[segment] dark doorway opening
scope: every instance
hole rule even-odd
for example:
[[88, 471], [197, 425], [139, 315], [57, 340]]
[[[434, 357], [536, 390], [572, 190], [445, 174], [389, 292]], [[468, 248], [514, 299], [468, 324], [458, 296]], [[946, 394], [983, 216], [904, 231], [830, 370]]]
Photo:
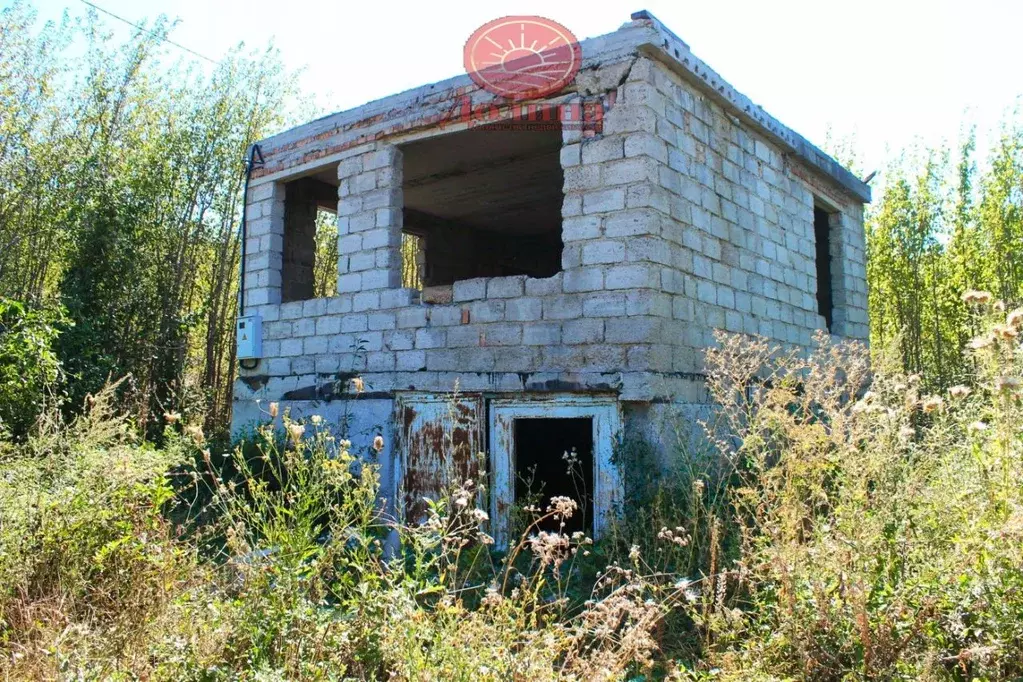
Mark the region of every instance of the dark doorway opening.
[[820, 315], [824, 317], [828, 331], [832, 331], [833, 317], [832, 271], [830, 236], [831, 230], [831, 214], [819, 207], [814, 208], [814, 228], [816, 252], [817, 295], [818, 311]]
[[[546, 510], [552, 497], [560, 496], [571, 497], [580, 507], [565, 523], [564, 531], [569, 533], [577, 531], [591, 533], [593, 525], [593, 418], [536, 418], [514, 420], [515, 478], [515, 500], [521, 504], [533, 499], [542, 511]], [[556, 531], [561, 523], [552, 519], [540, 526], [542, 530]]]

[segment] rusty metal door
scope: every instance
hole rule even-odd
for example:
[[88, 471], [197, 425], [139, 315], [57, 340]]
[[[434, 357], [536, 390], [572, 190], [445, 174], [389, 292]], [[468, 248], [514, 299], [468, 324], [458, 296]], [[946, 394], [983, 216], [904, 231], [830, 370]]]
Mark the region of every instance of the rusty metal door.
[[426, 508], [425, 497], [435, 501], [450, 494], [453, 487], [471, 479], [476, 491], [486, 470], [484, 451], [485, 415], [483, 398], [479, 395], [423, 394], [400, 394], [396, 400], [397, 419], [400, 453], [400, 471], [398, 479], [402, 488], [399, 494], [399, 508], [407, 522], [420, 522], [425, 518]]

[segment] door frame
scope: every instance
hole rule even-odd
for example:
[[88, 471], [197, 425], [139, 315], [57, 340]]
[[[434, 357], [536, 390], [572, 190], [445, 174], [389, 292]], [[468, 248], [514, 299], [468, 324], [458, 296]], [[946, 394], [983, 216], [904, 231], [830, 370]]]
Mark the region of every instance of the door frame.
[[514, 423], [516, 419], [592, 418], [593, 465], [592, 517], [594, 539], [599, 537], [612, 519], [617, 504], [622, 498], [622, 483], [619, 470], [612, 460], [621, 432], [621, 411], [618, 397], [568, 394], [544, 394], [533, 397], [491, 398], [488, 413], [491, 490], [490, 514], [496, 547], [507, 548], [509, 537], [509, 512], [515, 501], [515, 458]]

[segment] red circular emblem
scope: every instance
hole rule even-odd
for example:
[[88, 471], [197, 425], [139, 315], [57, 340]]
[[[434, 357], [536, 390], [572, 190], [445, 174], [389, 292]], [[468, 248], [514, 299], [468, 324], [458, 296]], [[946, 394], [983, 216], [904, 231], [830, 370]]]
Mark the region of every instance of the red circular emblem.
[[494, 20], [483, 25], [471, 35], [464, 48], [464, 62], [466, 70], [477, 85], [494, 94], [516, 100], [537, 98], [559, 91], [572, 81], [581, 66], [581, 49], [577, 39], [567, 28], [552, 20], [536, 16], [511, 16]]

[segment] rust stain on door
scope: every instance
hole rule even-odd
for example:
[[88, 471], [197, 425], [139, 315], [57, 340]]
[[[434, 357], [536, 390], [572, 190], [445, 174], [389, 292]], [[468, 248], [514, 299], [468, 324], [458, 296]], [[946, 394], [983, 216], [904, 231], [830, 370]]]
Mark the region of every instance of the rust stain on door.
[[432, 395], [416, 394], [399, 397], [397, 401], [403, 476], [405, 519], [412, 522], [422, 521], [426, 512], [425, 498], [437, 500], [450, 494], [452, 487], [468, 480], [478, 484], [486, 468], [481, 454], [484, 448], [483, 429], [483, 396], [463, 395]]

